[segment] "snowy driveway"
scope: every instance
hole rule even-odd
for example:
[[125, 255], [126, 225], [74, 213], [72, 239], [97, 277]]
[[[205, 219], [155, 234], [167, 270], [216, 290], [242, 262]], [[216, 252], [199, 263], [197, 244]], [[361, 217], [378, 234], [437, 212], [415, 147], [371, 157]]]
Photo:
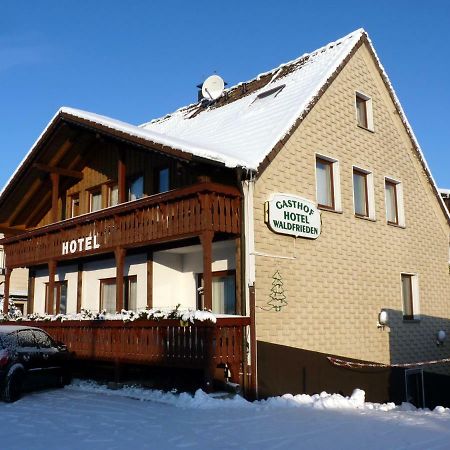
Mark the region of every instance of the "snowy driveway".
[[[364, 408], [347, 408], [343, 400], [340, 409], [326, 409], [326, 403], [303, 405], [280, 398], [254, 404], [243, 401], [217, 400], [200, 393], [193, 399], [187, 396], [180, 398], [169, 394], [149, 393], [140, 394], [141, 390], [126, 392], [95, 389], [82, 384], [62, 389], [29, 394], [14, 404], [0, 403], [0, 446], [1, 450], [56, 449], [226, 449], [367, 449], [450, 449], [450, 410], [437, 412], [392, 410], [386, 411]], [[338, 402], [329, 398], [327, 406], [339, 407]]]

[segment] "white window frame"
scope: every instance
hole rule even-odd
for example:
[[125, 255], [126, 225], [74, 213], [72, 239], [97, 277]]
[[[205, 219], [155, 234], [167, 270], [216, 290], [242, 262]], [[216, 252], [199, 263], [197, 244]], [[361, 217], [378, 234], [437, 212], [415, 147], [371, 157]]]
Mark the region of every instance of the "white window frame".
[[[360, 91], [355, 91], [354, 101], [355, 109], [355, 118], [358, 126], [362, 128], [367, 130], [374, 131], [373, 109], [372, 102], [372, 98]], [[367, 127], [361, 125], [358, 121], [357, 98], [358, 97], [365, 101], [366, 111]]]
[[339, 160], [326, 155], [322, 153], [317, 153], [316, 151], [314, 161], [315, 180], [316, 198], [316, 202], [318, 205], [317, 198], [318, 200], [317, 168], [316, 170], [317, 159], [321, 159], [330, 162], [331, 164], [333, 182], [334, 204], [334, 209], [325, 208], [321, 208], [321, 210], [341, 213], [342, 211], [341, 184], [340, 186], [340, 165]]
[[[405, 218], [404, 206], [404, 202], [403, 183], [397, 179], [392, 177], [384, 176], [384, 183], [385, 207], [386, 222], [388, 225], [402, 227], [403, 229], [406, 225]], [[398, 224], [389, 223], [387, 216], [387, 201], [386, 182], [388, 182], [396, 185], [396, 192], [397, 212], [397, 216]]]
[[420, 309], [420, 305], [419, 282], [419, 277], [417, 273], [405, 272], [401, 272], [400, 277], [400, 292], [401, 298], [402, 312], [403, 316], [405, 316], [403, 296], [402, 275], [411, 276], [412, 292], [413, 320], [421, 320]]
[[[373, 172], [358, 166], [353, 165], [351, 175], [353, 193], [352, 191], [353, 199], [353, 210], [356, 217], [364, 219], [376, 220], [375, 211], [375, 202], [374, 181]], [[356, 215], [355, 200], [355, 192], [353, 180], [353, 176], [355, 170], [366, 175], [367, 187], [368, 216], [362, 216]]]

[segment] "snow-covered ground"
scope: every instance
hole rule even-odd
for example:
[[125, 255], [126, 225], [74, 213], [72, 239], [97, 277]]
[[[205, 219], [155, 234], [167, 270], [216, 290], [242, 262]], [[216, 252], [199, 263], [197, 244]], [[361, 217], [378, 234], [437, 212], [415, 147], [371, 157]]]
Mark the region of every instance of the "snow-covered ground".
[[364, 403], [363, 391], [356, 391], [351, 398], [325, 394], [318, 396], [287, 396], [251, 403], [239, 398], [223, 400], [209, 396], [200, 391], [193, 396], [186, 394], [176, 395], [134, 388], [111, 391], [91, 383], [78, 381], [62, 390], [51, 390], [28, 394], [14, 404], [0, 403], [0, 448], [5, 450], [46, 449], [209, 449], [326, 449], [450, 449], [450, 409], [438, 408], [434, 411], [418, 410], [408, 404], [398, 408], [391, 404], [381, 405]]

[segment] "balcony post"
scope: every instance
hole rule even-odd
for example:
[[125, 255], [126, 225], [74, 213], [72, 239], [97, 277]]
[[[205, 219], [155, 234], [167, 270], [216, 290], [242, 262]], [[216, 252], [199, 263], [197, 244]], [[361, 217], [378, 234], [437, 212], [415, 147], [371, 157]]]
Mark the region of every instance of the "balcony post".
[[12, 271], [13, 270], [6, 266], [5, 271], [4, 291], [3, 302], [3, 313], [4, 315], [8, 314], [9, 309], [10, 285], [10, 280]]
[[212, 310], [212, 243], [214, 235], [214, 231], [204, 231], [200, 237], [203, 249], [203, 294], [204, 302], [203, 307], [208, 310]]
[[35, 281], [36, 275], [34, 270], [30, 269], [29, 268], [28, 287], [28, 293], [27, 310], [27, 314], [32, 314], [34, 311], [34, 307], [35, 285]]
[[52, 214], [51, 212], [52, 222], [54, 223], [58, 221], [58, 209], [59, 187], [59, 173], [54, 172], [50, 172], [50, 176], [52, 184]]
[[83, 264], [79, 262], [77, 269], [77, 313], [81, 313], [82, 299], [82, 284]]
[[49, 276], [48, 291], [46, 309], [46, 313], [49, 314], [54, 314], [54, 305], [55, 283], [56, 265], [56, 261], [51, 259], [48, 263]]
[[148, 250], [147, 255], [147, 308], [150, 309], [153, 307], [153, 252]]
[[120, 313], [124, 306], [124, 265], [126, 252], [124, 248], [120, 247], [115, 248], [116, 272], [116, 311]]

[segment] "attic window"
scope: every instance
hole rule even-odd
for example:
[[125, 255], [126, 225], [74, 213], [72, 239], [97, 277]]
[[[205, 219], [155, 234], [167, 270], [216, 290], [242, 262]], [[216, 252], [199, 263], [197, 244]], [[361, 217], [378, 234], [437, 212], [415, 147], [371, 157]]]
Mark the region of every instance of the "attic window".
[[251, 106], [256, 105], [254, 104], [259, 104], [261, 100], [264, 100], [270, 98], [274, 98], [284, 89], [286, 85], [284, 84], [263, 92], [257, 95], [257, 96], [254, 100], [250, 105]]
[[284, 84], [279, 86], [278, 86], [267, 91], [261, 93], [256, 97], [255, 101], [261, 99], [263, 99], [270, 96], [276, 97], [285, 87], [286, 85]]

